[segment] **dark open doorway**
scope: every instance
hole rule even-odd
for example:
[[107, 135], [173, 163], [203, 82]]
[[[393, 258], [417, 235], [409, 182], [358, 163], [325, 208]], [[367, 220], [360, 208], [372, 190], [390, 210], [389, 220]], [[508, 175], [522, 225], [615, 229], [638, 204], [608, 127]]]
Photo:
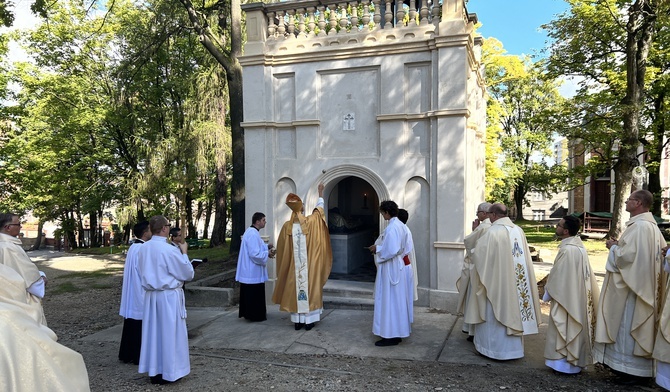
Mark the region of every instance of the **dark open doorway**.
[[342, 179], [335, 184], [327, 198], [328, 202], [327, 211], [329, 230], [333, 252], [333, 267], [329, 279], [372, 282], [375, 280], [376, 270], [373, 257], [365, 247], [373, 244], [379, 233], [379, 214], [378, 210], [379, 202], [377, 194], [372, 186], [367, 182], [357, 177], [350, 176]]

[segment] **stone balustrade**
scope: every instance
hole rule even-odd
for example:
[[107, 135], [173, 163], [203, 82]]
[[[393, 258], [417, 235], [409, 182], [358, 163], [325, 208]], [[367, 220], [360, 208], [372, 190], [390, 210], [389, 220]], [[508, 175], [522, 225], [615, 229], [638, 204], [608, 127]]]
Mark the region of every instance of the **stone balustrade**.
[[327, 0], [315, 1], [307, 1], [285, 2], [264, 5], [266, 18], [268, 22], [267, 35], [268, 39], [281, 39], [304, 38], [341, 34], [350, 34], [397, 27], [426, 25], [439, 23], [441, 12], [441, 4], [435, 4], [430, 0], [409, 0], [409, 4], [405, 4], [401, 1], [381, 0], [367, 0], [344, 2], [336, 0]]
[[[242, 6], [247, 15], [261, 13], [264, 17], [255, 19], [252, 24], [263, 24], [261, 35], [251, 34], [250, 41], [275, 41], [343, 36], [355, 34], [367, 34], [384, 30], [422, 27], [437, 31], [439, 23], [444, 20], [459, 19], [467, 24], [474, 15], [468, 15], [464, 0], [404, 0], [356, 0], [352, 1], [330, 0], [300, 0], [274, 3], [249, 3]], [[454, 7], [452, 3], [460, 3]]]

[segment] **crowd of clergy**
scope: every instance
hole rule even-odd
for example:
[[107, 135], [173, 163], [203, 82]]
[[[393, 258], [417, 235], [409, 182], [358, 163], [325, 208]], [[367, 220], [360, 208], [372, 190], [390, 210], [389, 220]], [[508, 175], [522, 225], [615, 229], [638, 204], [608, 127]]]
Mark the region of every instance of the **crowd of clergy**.
[[[657, 384], [670, 391], [670, 306], [667, 299], [670, 265], [666, 243], [650, 210], [653, 203], [653, 195], [645, 190], [635, 190], [626, 201], [626, 209], [631, 216], [620, 238], [607, 240], [606, 245], [609, 250], [602, 290], [598, 285], [580, 236], [580, 219], [566, 215], [556, 226], [556, 236], [561, 240], [553, 266], [547, 278], [542, 299], [550, 303], [549, 317], [544, 354], [546, 366], [561, 374], [576, 374], [589, 365], [601, 363], [612, 372], [614, 381], [624, 385], [642, 384], [654, 376]], [[458, 311], [463, 313], [463, 330], [481, 355], [498, 360], [508, 360], [524, 357], [523, 336], [537, 333], [541, 315], [538, 289], [528, 245], [523, 231], [507, 217], [507, 208], [502, 204], [481, 203], [478, 207], [472, 233], [464, 238], [466, 253], [461, 276], [457, 284], [460, 294]]]
[[[625, 202], [631, 217], [620, 238], [607, 240], [608, 256], [602, 290], [598, 285], [580, 234], [580, 220], [566, 215], [556, 226], [556, 236], [562, 241], [540, 298], [529, 249], [523, 230], [510, 220], [504, 204], [480, 203], [472, 233], [463, 239], [466, 251], [462, 272], [457, 284], [460, 294], [458, 311], [463, 313], [463, 329], [479, 354], [499, 361], [524, 357], [524, 336], [538, 333], [541, 320], [540, 299], [550, 303], [544, 363], [555, 372], [572, 375], [597, 362], [612, 370], [616, 383], [637, 384], [653, 377], [658, 385], [670, 391], [670, 305], [667, 300], [670, 265], [670, 252], [651, 212], [652, 193], [637, 189]], [[171, 242], [169, 220], [159, 215], [133, 226], [136, 239], [127, 252], [119, 313], [124, 319], [119, 360], [137, 365], [139, 373], [148, 373], [152, 384], [167, 384], [178, 380], [190, 373], [188, 338], [183, 284], [194, 278], [194, 262], [188, 259], [187, 246], [173, 229]], [[21, 225], [18, 214], [0, 214], [0, 325], [2, 329], [2, 362], [15, 367], [1, 369], [0, 390], [25, 391], [89, 391], [88, 375], [81, 355], [56, 342], [56, 336], [47, 326], [41, 303], [45, 293], [46, 277], [27, 256], [18, 237]], [[262, 239], [259, 232], [267, 224], [265, 214], [256, 212], [242, 238], [236, 280], [241, 283], [239, 317], [256, 323], [266, 320], [265, 287], [268, 260], [276, 257], [277, 282], [271, 300], [288, 313], [296, 329], [312, 330], [323, 312], [323, 288], [332, 268], [332, 253], [324, 209], [323, 184], [318, 184], [319, 199], [311, 215], [305, 216], [302, 200], [292, 192], [285, 200], [292, 213], [280, 230], [276, 247]], [[392, 201], [383, 201], [378, 209], [388, 224], [375, 243], [367, 248], [374, 257], [376, 268], [372, 333], [380, 337], [375, 346], [394, 346], [410, 335], [413, 318], [413, 302], [418, 299], [416, 265], [412, 235], [407, 225], [408, 213]]]
[[[240, 296], [239, 317], [254, 322], [266, 321], [265, 283], [268, 279], [267, 266], [268, 260], [276, 257], [276, 270], [277, 278], [272, 300], [283, 312], [288, 312], [296, 330], [304, 329], [309, 331], [319, 322], [323, 311], [323, 289], [332, 268], [332, 252], [326, 217], [324, 211], [323, 184], [318, 184], [319, 199], [310, 216], [304, 216], [304, 204], [298, 195], [290, 193], [284, 201], [291, 211], [291, 216], [282, 226], [277, 239], [277, 245], [265, 244], [258, 231], [266, 226], [266, 216], [259, 211], [253, 215], [251, 225], [244, 233], [237, 265], [236, 279], [240, 284]], [[367, 248], [374, 256], [377, 272], [375, 287], [375, 300], [372, 333], [380, 337], [375, 346], [395, 346], [410, 335], [413, 318], [413, 301], [418, 300], [415, 256], [411, 232], [405, 224], [408, 218], [408, 211], [400, 209], [394, 201], [383, 201], [380, 206], [380, 213], [390, 223], [374, 244]]]

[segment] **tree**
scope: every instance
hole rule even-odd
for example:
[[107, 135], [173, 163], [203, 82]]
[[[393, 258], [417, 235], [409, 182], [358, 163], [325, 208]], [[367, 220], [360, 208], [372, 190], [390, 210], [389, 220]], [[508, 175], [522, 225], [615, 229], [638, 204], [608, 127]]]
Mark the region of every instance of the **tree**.
[[[545, 193], [554, 193], [561, 185], [559, 179], [563, 173], [543, 162], [537, 161], [538, 157], [551, 156], [552, 135], [554, 127], [553, 110], [562, 101], [557, 89], [557, 83], [544, 75], [542, 62], [531, 63], [529, 59], [505, 54], [502, 44], [494, 39], [486, 39], [484, 45], [483, 56], [486, 69], [487, 87], [489, 95], [488, 132], [496, 134], [502, 153], [502, 170], [504, 179], [496, 184], [493, 193], [502, 201], [505, 192], [512, 190], [511, 200], [515, 207], [517, 219], [523, 219], [523, 207], [526, 202], [526, 195], [530, 190]], [[499, 155], [488, 159], [499, 159]]]
[[[554, 75], [581, 76], [584, 80], [577, 99], [581, 102], [601, 103], [603, 107], [611, 107], [618, 116], [620, 126], [611, 128], [613, 138], [599, 140], [587, 135], [583, 136], [593, 140], [592, 144], [612, 144], [611, 139], [615, 140], [617, 154], [612, 165], [615, 177], [613, 217], [613, 223], [608, 236], [617, 238], [623, 227], [622, 217], [625, 199], [631, 191], [632, 169], [639, 164], [637, 153], [640, 143], [641, 115], [645, 94], [645, 83], [647, 75], [647, 62], [654, 38], [658, 16], [667, 13], [668, 2], [649, 0], [626, 1], [620, 0], [602, 0], [591, 2], [569, 0], [570, 10], [545, 26], [555, 42], [551, 49], [550, 68]], [[603, 100], [603, 90], [609, 90], [612, 100]], [[582, 122], [590, 122], [589, 117]]]
[[[232, 161], [233, 172], [231, 188], [232, 220], [232, 235], [230, 249], [231, 253], [238, 251], [241, 243], [241, 236], [245, 229], [244, 220], [244, 132], [241, 124], [243, 117], [243, 99], [242, 68], [237, 57], [242, 55], [242, 18], [239, 0], [226, 0], [218, 1], [213, 4], [203, 3], [197, 9], [190, 0], [179, 0], [187, 12], [192, 25], [199, 37], [201, 43], [225, 71], [229, 94], [230, 122], [232, 138]], [[225, 162], [217, 166], [216, 203], [216, 214], [211, 244], [215, 246], [225, 243], [225, 199], [221, 198], [221, 194], [226, 190], [226, 181]]]

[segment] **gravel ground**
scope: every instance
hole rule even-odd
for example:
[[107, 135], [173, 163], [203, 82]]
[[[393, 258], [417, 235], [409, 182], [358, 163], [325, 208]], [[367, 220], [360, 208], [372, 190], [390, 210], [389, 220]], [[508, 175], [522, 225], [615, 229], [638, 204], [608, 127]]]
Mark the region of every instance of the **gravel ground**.
[[[619, 386], [610, 382], [610, 373], [598, 367], [584, 374], [573, 376], [557, 375], [548, 370], [501, 366], [456, 365], [433, 362], [351, 357], [331, 355], [294, 355], [268, 352], [237, 350], [191, 350], [191, 374], [174, 384], [163, 386], [151, 385], [147, 375], [137, 373], [137, 367], [117, 361], [118, 348], [115, 344], [84, 342], [80, 338], [121, 323], [122, 319], [118, 314], [121, 287], [123, 260], [101, 257], [91, 258], [78, 256], [53, 259], [39, 263], [40, 269], [46, 272], [49, 279], [44, 307], [48, 324], [57, 334], [61, 343], [81, 353], [86, 363], [92, 391], [291, 391], [494, 391], [629, 391], [634, 390], [661, 391], [652, 384], [639, 387]], [[210, 263], [196, 270], [196, 279], [230, 268], [234, 263]]]

